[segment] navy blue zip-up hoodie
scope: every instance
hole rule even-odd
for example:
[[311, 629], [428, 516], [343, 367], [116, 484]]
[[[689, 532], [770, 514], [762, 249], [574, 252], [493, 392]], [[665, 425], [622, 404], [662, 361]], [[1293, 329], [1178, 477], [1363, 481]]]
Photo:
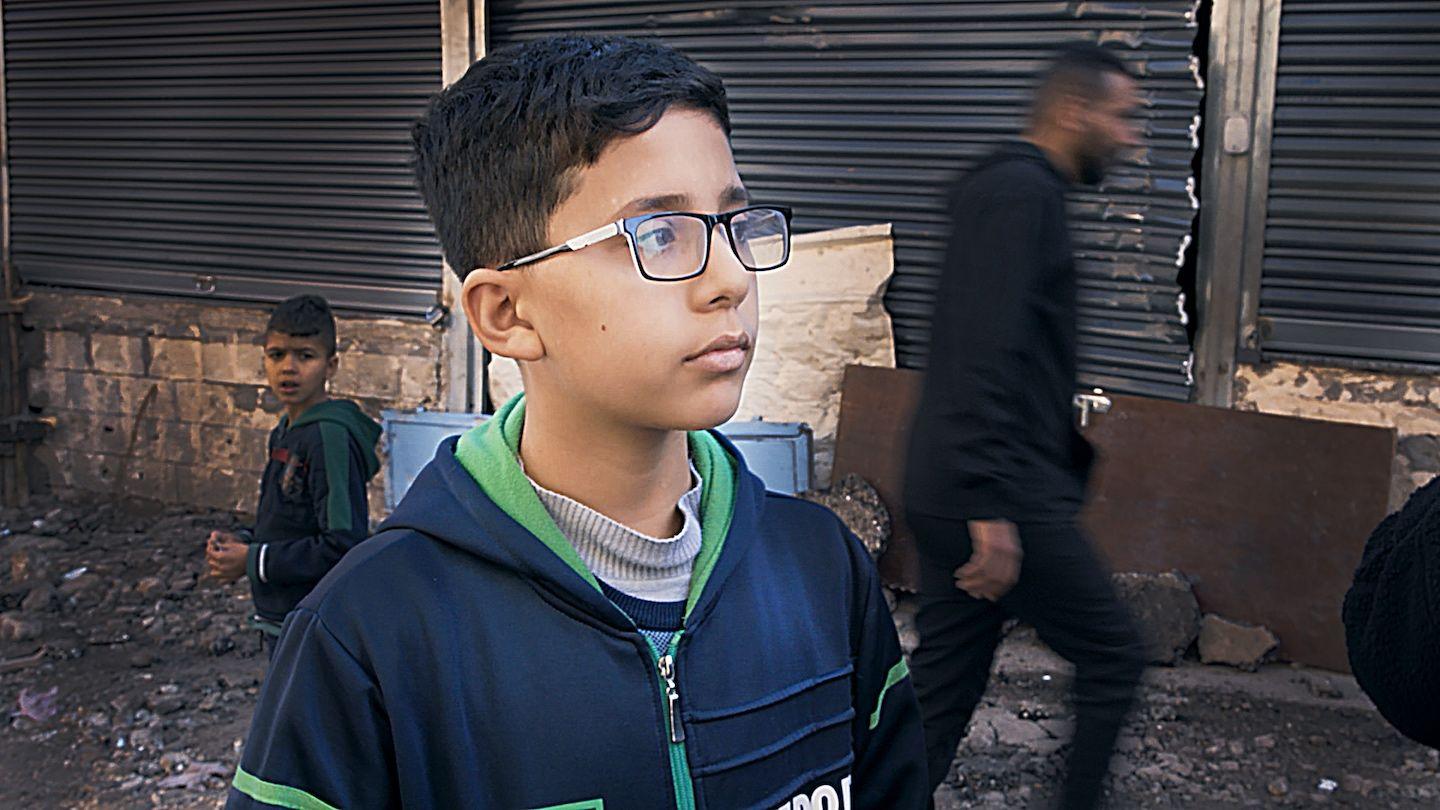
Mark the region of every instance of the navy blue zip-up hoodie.
[[823, 507], [766, 492], [732, 446], [715, 433], [691, 433], [691, 452], [702, 479], [702, 543], [683, 630], [669, 650], [655, 650], [627, 616], [606, 598], [545, 513], [509, 451], [518, 445], [524, 400], [516, 400], [459, 441], [447, 439], [378, 535], [355, 548], [286, 621], [227, 807], [362, 807], [644, 810], [666, 808], [909, 809], [927, 805], [920, 716], [877, 576], [862, 545]]

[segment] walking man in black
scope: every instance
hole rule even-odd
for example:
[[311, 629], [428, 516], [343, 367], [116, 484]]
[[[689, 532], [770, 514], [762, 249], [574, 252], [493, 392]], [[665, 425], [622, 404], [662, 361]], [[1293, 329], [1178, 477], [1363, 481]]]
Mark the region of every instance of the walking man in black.
[[1003, 621], [1012, 615], [1034, 626], [1042, 640], [1076, 666], [1073, 697], [1077, 720], [1062, 807], [1096, 807], [1114, 744], [1143, 670], [1145, 655], [1130, 617], [1111, 589], [1109, 574], [1076, 523], [1094, 453], [1075, 428], [1072, 405], [1077, 373], [1076, 269], [1066, 221], [1065, 194], [1073, 184], [1094, 184], [1120, 152], [1139, 143], [1134, 117], [1139, 103], [1137, 84], [1119, 59], [1098, 47], [1082, 46], [1063, 51], [1037, 89], [1024, 139], [1003, 146], [959, 182], [949, 199], [953, 226], [933, 321], [929, 366], [911, 436], [905, 490], [906, 514], [916, 536], [922, 562], [918, 649], [912, 663], [915, 687], [922, 707], [931, 788], [942, 783], [988, 679]]

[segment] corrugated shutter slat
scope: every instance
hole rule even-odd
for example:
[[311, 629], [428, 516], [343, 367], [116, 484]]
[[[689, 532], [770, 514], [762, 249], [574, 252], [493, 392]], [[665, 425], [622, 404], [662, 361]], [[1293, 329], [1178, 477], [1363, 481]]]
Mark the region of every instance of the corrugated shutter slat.
[[1440, 116], [1440, 5], [1432, 2], [1384, 2], [1348, 3], [1284, 0], [1281, 19], [1268, 209], [1259, 316], [1261, 346], [1264, 352], [1324, 360], [1440, 365]]
[[208, 0], [202, 3], [159, 0], [6, 0], [4, 9], [13, 261], [27, 282], [108, 290], [198, 295], [237, 301], [274, 301], [302, 291], [320, 291], [341, 308], [416, 315], [435, 303], [442, 258], [409, 171], [409, 127], [441, 83], [439, 4], [431, 0]]

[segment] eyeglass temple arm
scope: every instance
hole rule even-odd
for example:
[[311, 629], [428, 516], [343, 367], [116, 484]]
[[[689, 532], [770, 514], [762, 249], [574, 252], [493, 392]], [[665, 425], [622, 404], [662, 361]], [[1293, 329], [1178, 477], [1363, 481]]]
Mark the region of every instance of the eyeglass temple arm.
[[576, 251], [618, 235], [622, 232], [623, 225], [622, 221], [616, 221], [571, 239], [564, 243], [506, 263], [497, 268], [500, 272], [543, 260], [559, 253]]

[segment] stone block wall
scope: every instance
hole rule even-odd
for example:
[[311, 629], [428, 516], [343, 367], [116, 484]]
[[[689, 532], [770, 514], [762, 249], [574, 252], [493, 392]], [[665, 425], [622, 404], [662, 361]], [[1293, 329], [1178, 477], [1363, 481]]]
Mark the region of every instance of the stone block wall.
[[[269, 433], [280, 417], [280, 407], [265, 385], [260, 344], [269, 308], [134, 295], [105, 295], [37, 289], [25, 313], [30, 345], [29, 400], [32, 411], [55, 419], [55, 428], [36, 453], [42, 485], [56, 492], [92, 493], [102, 497], [139, 497], [163, 502], [253, 512]], [[340, 364], [331, 394], [356, 400], [367, 413], [378, 419], [381, 408], [433, 407], [439, 400], [443, 376], [440, 334], [423, 322], [369, 317], [339, 317]], [[372, 485], [372, 515], [383, 505], [381, 474]]]

